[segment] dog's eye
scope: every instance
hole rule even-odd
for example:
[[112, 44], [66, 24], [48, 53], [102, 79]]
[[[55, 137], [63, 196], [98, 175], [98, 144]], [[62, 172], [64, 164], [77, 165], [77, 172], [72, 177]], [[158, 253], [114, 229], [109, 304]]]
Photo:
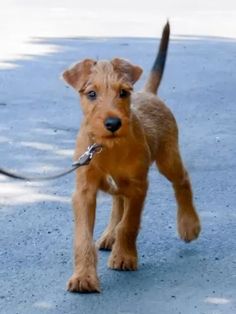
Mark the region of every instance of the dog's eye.
[[126, 98], [131, 94], [129, 92], [123, 89], [121, 89], [119, 95], [120, 98]]
[[87, 94], [88, 99], [93, 100], [95, 100], [97, 96], [96, 92], [94, 91], [89, 91]]

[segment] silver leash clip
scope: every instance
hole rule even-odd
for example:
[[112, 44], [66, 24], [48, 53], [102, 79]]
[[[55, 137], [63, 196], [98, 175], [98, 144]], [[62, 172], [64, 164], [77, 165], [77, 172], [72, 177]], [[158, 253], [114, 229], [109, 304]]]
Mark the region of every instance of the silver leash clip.
[[90, 145], [87, 149], [85, 153], [81, 155], [77, 161], [73, 162], [72, 166], [75, 167], [81, 166], [84, 165], [88, 165], [90, 161], [91, 161], [93, 157], [96, 153], [100, 153], [102, 149], [102, 145], [98, 144], [95, 143], [95, 144]]

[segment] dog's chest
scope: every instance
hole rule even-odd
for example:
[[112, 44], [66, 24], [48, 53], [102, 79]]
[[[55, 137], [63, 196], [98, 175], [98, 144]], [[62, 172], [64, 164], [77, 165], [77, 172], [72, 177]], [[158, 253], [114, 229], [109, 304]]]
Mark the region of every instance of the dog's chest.
[[105, 173], [103, 178], [101, 186], [101, 190], [103, 190], [103, 191], [113, 195], [122, 194], [120, 195], [125, 195], [127, 190], [128, 186], [130, 186], [130, 181], [128, 177], [124, 176], [117, 176], [113, 174], [107, 173]]
[[106, 182], [109, 187], [109, 192], [114, 193], [118, 192], [119, 190], [118, 180], [115, 180], [112, 175], [108, 174], [106, 176]]
[[119, 151], [111, 155], [107, 155], [107, 157], [104, 161], [104, 158], [98, 159], [97, 157], [97, 163], [96, 165], [101, 175], [101, 181], [100, 189], [103, 191], [111, 194], [128, 195], [132, 192], [134, 186], [137, 184], [139, 185], [140, 178], [143, 178], [143, 174], [146, 170], [146, 166], [143, 171], [143, 166], [145, 163], [145, 157], [135, 154], [127, 154], [127, 149], [124, 155]]

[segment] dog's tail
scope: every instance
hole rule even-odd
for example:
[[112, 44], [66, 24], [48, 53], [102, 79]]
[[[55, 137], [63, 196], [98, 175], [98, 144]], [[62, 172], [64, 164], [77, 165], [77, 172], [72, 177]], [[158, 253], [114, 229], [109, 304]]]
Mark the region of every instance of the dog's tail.
[[168, 48], [170, 31], [170, 26], [168, 20], [163, 30], [160, 44], [158, 53], [155, 60], [148, 79], [147, 82], [144, 87], [144, 91], [156, 94], [161, 81], [165, 65]]

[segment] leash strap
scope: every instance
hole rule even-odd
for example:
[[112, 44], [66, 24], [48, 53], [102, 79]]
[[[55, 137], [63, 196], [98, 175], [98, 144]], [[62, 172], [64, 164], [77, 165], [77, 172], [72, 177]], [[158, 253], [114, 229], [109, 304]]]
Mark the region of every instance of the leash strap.
[[68, 174], [74, 171], [78, 168], [85, 165], [88, 165], [92, 159], [95, 154], [101, 152], [102, 148], [102, 146], [98, 144], [92, 144], [92, 145], [88, 147], [84, 154], [81, 155], [78, 160], [73, 163], [71, 167], [65, 170], [64, 171], [54, 175], [42, 177], [30, 177], [17, 174], [4, 169], [0, 168], [0, 174], [4, 175], [8, 177], [24, 181], [42, 181], [53, 180], [59, 178]]

